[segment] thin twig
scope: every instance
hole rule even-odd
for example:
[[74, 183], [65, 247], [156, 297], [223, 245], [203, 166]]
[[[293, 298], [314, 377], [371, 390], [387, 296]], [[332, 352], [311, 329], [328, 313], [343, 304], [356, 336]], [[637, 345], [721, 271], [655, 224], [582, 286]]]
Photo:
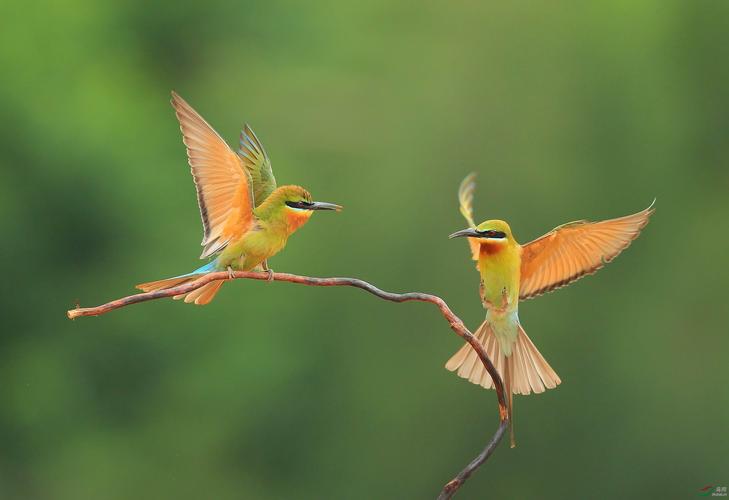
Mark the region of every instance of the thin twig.
[[[437, 499], [446, 500], [452, 498], [473, 472], [487, 460], [500, 442], [509, 423], [505, 393], [502, 379], [480, 343], [466, 327], [461, 319], [453, 313], [445, 301], [440, 297], [429, 294], [414, 292], [400, 294], [384, 291], [365, 281], [354, 278], [337, 277], [331, 278], [319, 278], [295, 275], [286, 273], [273, 273], [272, 277], [273, 281], [282, 281], [312, 286], [348, 286], [362, 289], [384, 300], [400, 303], [412, 301], [427, 302], [435, 305], [449, 324], [451, 329], [473, 347], [487, 371], [493, 379], [497, 396], [499, 413], [499, 426], [482, 452], [472, 461], [453, 479], [446, 484]], [[98, 316], [123, 307], [142, 302], [186, 294], [216, 280], [230, 280], [231, 276], [228, 272], [216, 272], [207, 274], [196, 280], [167, 289], [132, 295], [95, 307], [87, 308], [77, 308], [66, 311], [69, 319], [85, 316]], [[232, 279], [245, 279], [266, 280], [271, 278], [268, 273], [238, 271], [232, 273]]]

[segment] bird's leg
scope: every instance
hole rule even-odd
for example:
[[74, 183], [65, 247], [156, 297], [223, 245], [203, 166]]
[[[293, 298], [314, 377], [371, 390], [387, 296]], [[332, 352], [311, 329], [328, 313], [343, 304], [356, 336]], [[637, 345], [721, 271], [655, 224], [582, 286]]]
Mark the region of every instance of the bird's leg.
[[502, 308], [505, 310], [507, 308], [509, 300], [507, 288], [503, 286], [502, 291]]
[[234, 279], [233, 273], [235, 273], [230, 265], [227, 266], [228, 275], [228, 279]]
[[267, 281], [273, 281], [273, 277], [274, 271], [268, 267], [267, 260], [268, 259], [264, 259], [261, 265], [263, 271], [268, 273]]

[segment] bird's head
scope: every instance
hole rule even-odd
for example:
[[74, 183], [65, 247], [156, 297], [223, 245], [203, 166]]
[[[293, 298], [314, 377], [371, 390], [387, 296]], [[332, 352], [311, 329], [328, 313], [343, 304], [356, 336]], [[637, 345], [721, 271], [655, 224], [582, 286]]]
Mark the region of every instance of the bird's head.
[[278, 187], [264, 202], [261, 206], [258, 211], [262, 213], [270, 213], [274, 217], [282, 215], [292, 233], [307, 221], [314, 211], [321, 210], [329, 210], [340, 211], [342, 207], [332, 203], [313, 201], [309, 192], [300, 186], [290, 185]]
[[300, 186], [283, 186], [279, 189], [282, 195], [281, 199], [288, 210], [298, 212], [306, 212], [310, 215], [313, 211], [320, 210], [332, 210], [339, 211], [343, 208], [338, 205], [330, 203], [313, 201], [310, 193]]
[[464, 237], [475, 238], [481, 243], [495, 244], [497, 245], [510, 243], [514, 241], [510, 227], [505, 221], [499, 220], [488, 220], [473, 228], [469, 228], [458, 231], [450, 235], [449, 238]]

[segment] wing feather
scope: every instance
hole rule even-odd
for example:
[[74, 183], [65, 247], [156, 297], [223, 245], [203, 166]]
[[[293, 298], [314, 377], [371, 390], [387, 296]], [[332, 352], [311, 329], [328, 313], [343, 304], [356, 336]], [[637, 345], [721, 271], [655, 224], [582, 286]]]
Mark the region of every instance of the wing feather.
[[459, 210], [468, 223], [470, 227], [476, 227], [473, 217], [473, 201], [476, 184], [475, 181], [476, 175], [473, 171], [465, 177], [460, 184], [458, 192]]
[[[476, 173], [472, 172], [465, 177], [460, 184], [458, 192], [459, 210], [471, 228], [476, 227], [473, 217], [473, 201], [476, 185], [475, 181]], [[477, 239], [468, 237], [468, 241], [473, 261], [479, 261], [480, 245]]]
[[172, 102], [183, 136], [183, 141], [187, 148], [188, 160], [194, 180], [204, 231], [203, 239], [201, 244], [204, 248], [200, 258], [206, 258], [222, 250], [229, 242], [245, 233], [253, 223], [252, 203], [253, 197], [248, 173], [242, 168], [240, 159], [210, 125], [183, 99], [172, 91]]
[[254, 203], [255, 206], [259, 206], [276, 188], [276, 181], [274, 177], [270, 160], [261, 143], [249, 125], [245, 124], [240, 134], [238, 154], [244, 167], [251, 178]]
[[648, 208], [635, 214], [599, 222], [577, 221], [560, 226], [541, 237], [523, 246], [522, 253], [520, 291], [520, 299], [525, 300], [567, 285], [584, 276], [595, 272], [620, 254], [636, 238], [647, 224], [654, 210], [652, 204]]

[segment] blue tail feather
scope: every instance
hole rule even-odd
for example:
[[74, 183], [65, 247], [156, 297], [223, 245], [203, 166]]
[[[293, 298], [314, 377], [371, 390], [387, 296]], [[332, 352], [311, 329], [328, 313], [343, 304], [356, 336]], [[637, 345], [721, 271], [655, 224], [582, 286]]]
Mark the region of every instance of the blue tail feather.
[[191, 273], [190, 274], [190, 275], [197, 274], [202, 274], [215, 271], [216, 269], [216, 261], [214, 260], [207, 264], [197, 269]]
[[177, 276], [169, 279], [182, 278], [189, 277], [201, 274], [205, 274], [207, 273], [216, 271], [215, 265], [217, 261], [213, 260], [207, 264], [189, 273]]

